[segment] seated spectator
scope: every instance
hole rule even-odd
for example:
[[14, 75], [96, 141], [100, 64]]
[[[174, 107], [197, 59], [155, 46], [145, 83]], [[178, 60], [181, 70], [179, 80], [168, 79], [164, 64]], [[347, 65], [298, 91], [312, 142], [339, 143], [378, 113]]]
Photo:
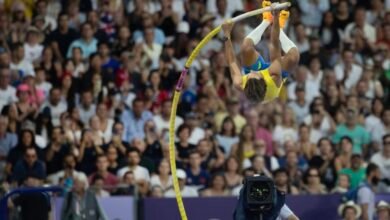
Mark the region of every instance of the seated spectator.
[[351, 166], [351, 158], [352, 154], [353, 142], [351, 138], [347, 136], [345, 136], [341, 138], [340, 142], [339, 146], [340, 144], [338, 155], [335, 159], [335, 168], [337, 172], [338, 172], [343, 169], [352, 167]]
[[327, 193], [326, 188], [321, 182], [319, 171], [317, 168], [309, 168], [306, 172], [304, 178], [304, 183], [302, 191], [303, 194], [325, 194]]
[[183, 163], [187, 165], [190, 152], [194, 150], [197, 147], [194, 145], [189, 143], [190, 131], [190, 127], [184, 124], [182, 125], [180, 125], [177, 131], [178, 142], [176, 142], [176, 148], [178, 152], [178, 156], [177, 160], [181, 161]]
[[104, 189], [105, 187], [104, 179], [101, 175], [97, 174], [92, 177], [91, 184], [92, 191], [94, 192], [96, 197], [98, 198], [102, 198], [109, 197], [110, 195], [110, 193]]
[[5, 170], [5, 173], [10, 176], [12, 173], [17, 162], [21, 159], [23, 159], [24, 153], [25, 155], [25, 150], [30, 148], [34, 148], [37, 154], [39, 160], [44, 160], [44, 157], [40, 148], [39, 149], [37, 145], [35, 142], [35, 136], [33, 131], [28, 129], [23, 129], [19, 135], [18, 145], [17, 145], [9, 151], [8, 155], [7, 156], [7, 162]]
[[99, 177], [103, 182], [102, 187], [103, 185], [103, 189], [107, 189], [109, 191], [113, 191], [114, 188], [118, 183], [119, 182], [116, 176], [108, 171], [108, 160], [106, 155], [102, 154], [100, 154], [99, 156], [98, 154], [96, 161], [96, 165], [97, 171], [93, 173], [88, 177], [90, 185], [94, 185], [92, 183], [96, 175], [100, 176]]
[[107, 141], [104, 140], [104, 135], [102, 131], [100, 129], [100, 121], [98, 117], [98, 116], [94, 115], [96, 116], [92, 116], [89, 121], [89, 127], [92, 134], [92, 139], [95, 145], [100, 146], [101, 146], [109, 141]]
[[340, 217], [342, 217], [343, 220], [359, 220], [362, 213], [362, 211], [359, 205], [355, 204], [355, 202], [353, 201], [349, 201], [345, 203], [340, 205], [338, 209], [338, 213]]
[[357, 110], [353, 108], [349, 108], [347, 111], [346, 116], [346, 122], [347, 123], [338, 125], [334, 134], [332, 138], [333, 143], [338, 144], [343, 136], [347, 136], [351, 138], [353, 141], [353, 147], [352, 152], [355, 153], [359, 154], [366, 153], [367, 149], [367, 145], [368, 145], [370, 141], [370, 137], [369, 133], [365, 130], [365, 128], [360, 125], [357, 124], [357, 120], [358, 114]]
[[273, 172], [273, 176], [275, 183], [275, 185], [279, 191], [281, 191], [287, 194], [295, 195], [299, 194], [299, 190], [294, 186], [290, 183], [288, 174], [287, 170], [283, 169], [284, 168], [279, 168]]
[[226, 196], [230, 195], [230, 193], [228, 189], [227, 190], [226, 180], [223, 174], [219, 173], [212, 176], [208, 187], [205, 189], [201, 191], [200, 195], [203, 197], [217, 197]]
[[285, 167], [288, 173], [289, 178], [291, 182], [294, 186], [300, 186], [302, 180], [304, 169], [298, 166], [298, 156], [296, 152], [294, 151], [288, 151], [286, 154], [286, 162], [285, 166], [282, 165], [281, 167]]
[[245, 125], [242, 129], [239, 136], [239, 141], [238, 143], [233, 145], [231, 151], [231, 156], [237, 157], [240, 163], [240, 166], [243, 166], [243, 168], [246, 168], [250, 166], [249, 160], [255, 153], [254, 147], [255, 135], [253, 130], [251, 126], [249, 125]]
[[379, 201], [376, 207], [376, 215], [378, 220], [385, 220], [390, 219], [390, 205], [386, 201], [380, 200], [382, 201]]
[[349, 175], [340, 173], [338, 176], [337, 185], [332, 189], [331, 193], [338, 193], [343, 194], [349, 191], [350, 187], [350, 180]]
[[127, 156], [128, 154], [128, 165], [118, 170], [117, 174], [118, 178], [123, 178], [123, 176], [127, 171], [131, 171], [134, 173], [134, 177], [136, 182], [140, 187], [139, 191], [140, 191], [141, 194], [146, 194], [148, 191], [150, 176], [149, 172], [146, 168], [139, 165], [141, 161], [141, 154], [139, 150], [134, 148], [133, 148], [128, 151]]
[[189, 127], [190, 131], [190, 134], [188, 142], [191, 144], [196, 145], [201, 139], [205, 138], [205, 131], [204, 129], [200, 127], [200, 119], [195, 113], [191, 112], [185, 115], [185, 122], [184, 124]]
[[93, 32], [92, 25], [89, 23], [83, 23], [81, 27], [81, 38], [78, 39], [73, 41], [70, 45], [68, 49], [66, 57], [71, 59], [71, 55], [73, 48], [77, 47], [81, 48], [81, 49], [83, 53], [83, 58], [86, 59], [92, 54], [96, 52], [97, 50], [97, 46], [98, 42], [96, 38], [93, 36]]
[[346, 94], [350, 94], [352, 89], [356, 85], [360, 78], [362, 74], [362, 69], [359, 65], [354, 63], [354, 53], [352, 50], [346, 49], [342, 52], [342, 59], [340, 63], [335, 66], [334, 67], [334, 72], [336, 73], [336, 77], [337, 81], [341, 82], [345, 89]]
[[85, 173], [76, 170], [76, 157], [72, 154], [67, 154], [63, 159], [63, 169], [53, 174], [49, 175], [47, 179], [48, 179], [50, 183], [54, 185], [59, 185], [61, 181], [61, 180], [65, 180], [67, 178], [74, 179], [78, 179], [86, 182], [87, 183], [86, 187], [88, 187], [88, 179]]
[[239, 139], [237, 135], [236, 134], [236, 130], [234, 122], [232, 118], [228, 116], [223, 121], [221, 125], [220, 132], [220, 133], [216, 135], [216, 141], [217, 139], [219, 145], [223, 148], [224, 152], [226, 155], [230, 155], [231, 150], [233, 145], [237, 143], [238, 143]]
[[135, 149], [139, 150], [141, 158], [139, 165], [148, 169], [149, 173], [155, 173], [155, 165], [154, 161], [144, 154], [144, 153], [146, 149], [146, 144], [144, 140], [139, 138], [134, 138], [132, 142], [130, 147]]
[[251, 160], [252, 167], [256, 174], [268, 176], [268, 177], [272, 178], [272, 173], [268, 170], [266, 166], [264, 157], [259, 155], [256, 155], [252, 157]]
[[161, 160], [159, 165], [158, 168], [158, 174], [156, 175], [152, 175], [150, 182], [150, 184], [152, 187], [152, 188], [156, 186], [160, 187], [163, 191], [165, 191], [169, 188], [172, 187], [173, 182], [172, 181], [172, 177], [170, 174], [170, 165], [168, 160], [162, 159], [164, 160]]
[[[186, 186], [186, 180], [187, 176], [185, 171], [181, 169], [178, 169], [176, 174], [178, 179], [180, 189], [182, 197], [198, 197], [198, 191], [191, 187]], [[177, 197], [174, 190], [173, 187], [172, 187], [164, 193], [164, 197], [169, 198]]]
[[224, 171], [224, 175], [226, 182], [227, 188], [230, 189], [230, 190], [239, 185], [242, 184], [243, 178], [241, 174], [241, 168], [238, 160], [234, 157], [228, 157], [225, 162]]
[[119, 181], [121, 182], [117, 185], [117, 189], [114, 193], [114, 195], [131, 195], [135, 196], [136, 188], [136, 183], [133, 172], [131, 171], [127, 171], [123, 176], [123, 178]]
[[381, 151], [376, 153], [372, 156], [370, 160], [371, 162], [376, 164], [380, 169], [382, 178], [389, 180], [390, 180], [390, 170], [388, 169], [390, 164], [390, 134], [386, 134], [388, 135], [383, 136], [382, 141], [383, 139], [383, 147]]
[[111, 145], [109, 145], [107, 149], [105, 151], [107, 156], [108, 162], [108, 171], [113, 174], [116, 175], [118, 171], [123, 165], [124, 161], [125, 163], [126, 158], [120, 159], [118, 156], [118, 151], [119, 151], [115, 146]]
[[10, 66], [11, 71], [16, 71], [18, 74], [20, 78], [22, 78], [26, 75], [30, 74], [31, 75], [35, 75], [34, 69], [32, 63], [27, 60], [26, 60], [24, 47], [22, 43], [15, 43], [12, 47], [12, 60]]
[[266, 143], [265, 141], [261, 139], [257, 139], [254, 144], [256, 145], [254, 147], [255, 151], [255, 155], [260, 156], [261, 156], [264, 158], [265, 166], [269, 171], [273, 171], [279, 168], [280, 167], [278, 159], [275, 156], [267, 154]]
[[37, 28], [33, 27], [32, 27], [28, 29], [26, 35], [26, 41], [24, 45], [25, 59], [27, 61], [33, 64], [35, 62], [40, 58], [42, 54], [43, 48], [42, 44], [39, 43], [40, 39], [39, 38], [41, 34]]
[[199, 189], [200, 188], [201, 188], [207, 184], [209, 180], [209, 174], [206, 170], [201, 167], [201, 157], [199, 152], [197, 151], [191, 151], [189, 155], [189, 166], [186, 171], [187, 176], [186, 174], [187, 185], [189, 185]]
[[81, 93], [81, 102], [79, 108], [79, 114], [80, 118], [79, 118], [84, 125], [87, 125], [91, 117], [95, 115], [96, 110], [96, 106], [93, 102], [93, 95], [91, 90], [86, 90]]
[[[16, 134], [7, 132], [8, 123], [8, 119], [6, 116], [0, 115], [0, 170], [4, 170], [6, 158], [11, 149], [15, 147], [17, 144], [17, 136]], [[2, 179], [1, 177], [0, 175], [0, 179]]]
[[[242, 174], [244, 179], [246, 178], [244, 177], [251, 177], [255, 175], [255, 171], [251, 168], [245, 168], [247, 169], [243, 170]], [[241, 184], [237, 186], [233, 189], [232, 188], [231, 195], [234, 196], [238, 197], [243, 186], [243, 181]]]
[[96, 161], [96, 156], [100, 154], [103, 154], [103, 151], [100, 145], [96, 142], [98, 140], [94, 139], [93, 134], [91, 130], [85, 129], [82, 134], [81, 137], [81, 142], [78, 149], [78, 153], [77, 160], [79, 169], [87, 175], [89, 175], [96, 170], [94, 165]]
[[0, 67], [0, 111], [2, 111], [3, 107], [17, 101], [16, 93], [16, 89], [12, 86], [10, 84], [11, 80], [11, 73], [9, 69], [4, 67]]
[[317, 150], [314, 143], [310, 141], [310, 134], [311, 130], [310, 127], [305, 124], [301, 124], [299, 127], [298, 134], [298, 141], [297, 143], [299, 147], [301, 152], [302, 152], [304, 157], [308, 160], [312, 159], [315, 154], [316, 154], [316, 150]]
[[44, 111], [45, 108], [47, 108], [51, 111], [50, 112], [52, 123], [55, 126], [59, 126], [60, 124], [60, 118], [61, 114], [65, 112], [67, 109], [67, 103], [61, 100], [61, 92], [60, 88], [54, 87], [50, 90], [49, 99], [46, 104], [45, 102], [42, 107], [42, 111]]
[[285, 154], [285, 149], [283, 149], [283, 145], [288, 141], [294, 141], [294, 142], [298, 140], [297, 130], [295, 126], [295, 117], [292, 109], [287, 108], [283, 113], [282, 120], [281, 124], [276, 125], [274, 130], [273, 133], [273, 140], [275, 144], [276, 150], [276, 155], [280, 156], [284, 156]]
[[24, 152], [23, 158], [18, 160], [13, 169], [12, 174], [12, 181], [17, 183], [18, 184], [22, 184], [24, 180], [25, 180], [29, 173], [35, 173], [39, 178], [40, 179], [45, 179], [46, 177], [46, 169], [43, 161], [39, 160], [38, 157], [37, 153], [35, 148], [26, 148]]
[[96, 114], [99, 120], [100, 130], [103, 134], [104, 142], [107, 143], [111, 141], [112, 133], [114, 126], [114, 120], [110, 118], [107, 108], [107, 107], [105, 103], [99, 103], [96, 108]]
[[[153, 118], [153, 120], [156, 126], [156, 130], [158, 134], [161, 134], [164, 129], [169, 129], [170, 115], [172, 107], [172, 102], [170, 99], [166, 99], [168, 100], [163, 101], [161, 105], [161, 112], [160, 114], [156, 114]], [[183, 125], [183, 119], [179, 116], [178, 115], [175, 119], [175, 131], [182, 123]]]
[[363, 160], [362, 156], [359, 154], [353, 154], [350, 159], [351, 167], [349, 168], [345, 168], [339, 171], [340, 174], [345, 174], [349, 176], [350, 180], [350, 188], [353, 189], [359, 186], [359, 184], [363, 181], [364, 181], [366, 169], [362, 166]]
[[215, 142], [211, 141], [208, 139], [203, 139], [198, 142], [197, 149], [201, 157], [202, 163], [201, 165], [203, 169], [207, 169], [211, 171], [212, 172], [221, 168], [222, 168], [225, 158], [223, 153], [221, 149]]
[[346, 26], [345, 31], [346, 39], [350, 41], [357, 35], [359, 31], [363, 33], [360, 33], [363, 35], [366, 40], [368, 44], [374, 44], [377, 40], [376, 32], [375, 31], [375, 27], [368, 23], [366, 19], [366, 9], [362, 7], [356, 8], [354, 22], [351, 23]]
[[162, 186], [154, 185], [150, 190], [149, 196], [153, 198], [163, 198], [164, 196], [164, 190], [160, 187]]
[[63, 127], [55, 127], [51, 130], [50, 141], [49, 143], [44, 150], [46, 166], [48, 175], [52, 174], [61, 170], [63, 165], [62, 159], [67, 155], [71, 153], [70, 151], [71, 151], [70, 147], [66, 142], [64, 138], [64, 132], [62, 128]]

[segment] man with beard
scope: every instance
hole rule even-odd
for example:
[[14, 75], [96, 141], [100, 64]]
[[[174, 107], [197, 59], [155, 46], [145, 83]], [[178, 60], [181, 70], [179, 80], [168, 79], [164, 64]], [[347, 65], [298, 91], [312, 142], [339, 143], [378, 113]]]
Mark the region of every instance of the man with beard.
[[362, 220], [372, 220], [374, 219], [375, 209], [375, 192], [378, 184], [380, 180], [381, 175], [379, 167], [375, 164], [371, 163], [367, 166], [366, 171], [366, 178], [365, 182], [361, 183], [358, 190], [357, 195], [357, 203], [361, 206], [362, 210]]

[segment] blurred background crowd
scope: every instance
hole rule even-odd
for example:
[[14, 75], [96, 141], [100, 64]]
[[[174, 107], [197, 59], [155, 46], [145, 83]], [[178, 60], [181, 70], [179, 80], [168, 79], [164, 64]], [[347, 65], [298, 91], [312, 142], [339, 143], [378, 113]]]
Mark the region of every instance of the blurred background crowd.
[[[141, 196], [174, 197], [169, 162], [168, 130], [172, 96], [176, 82], [188, 56], [204, 36], [227, 19], [260, 7], [261, 1], [249, 0], [0, 0], [0, 177], [4, 191], [25, 184], [37, 186], [46, 183], [70, 188], [74, 185], [91, 188], [100, 197], [137, 193]], [[179, 182], [184, 196], [226, 196], [238, 194], [244, 176], [259, 173], [275, 178], [277, 187], [291, 194], [317, 194], [342, 193], [366, 180], [365, 166], [372, 161], [380, 168], [379, 192], [390, 192], [390, 0], [301, 0], [292, 2], [288, 24], [285, 31], [297, 45], [301, 53], [300, 65], [291, 75], [279, 101], [258, 105], [250, 104], [240, 92], [233, 88], [226, 62], [220, 35], [207, 44], [191, 67], [183, 89], [176, 120], [176, 150]], [[262, 21], [260, 16], [235, 24], [232, 36], [235, 52], [239, 55], [240, 45], [247, 34]], [[270, 29], [257, 47], [267, 61]]]

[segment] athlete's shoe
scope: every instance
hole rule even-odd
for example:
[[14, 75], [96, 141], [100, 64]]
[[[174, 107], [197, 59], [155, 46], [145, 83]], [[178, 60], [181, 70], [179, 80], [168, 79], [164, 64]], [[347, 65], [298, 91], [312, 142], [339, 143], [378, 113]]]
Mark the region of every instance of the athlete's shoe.
[[282, 10], [281, 12], [280, 10], [279, 19], [279, 23], [281, 29], [282, 27], [282, 30], [285, 26], [290, 14], [290, 12], [286, 10]]
[[[268, 12], [264, 12], [262, 13], [263, 17], [263, 20], [266, 20], [270, 22], [271, 24], [273, 20], [273, 17], [271, 11], [266, 11]], [[271, 1], [267, 0], [263, 0], [262, 3], [262, 8], [263, 8], [271, 6], [272, 2], [271, 4]]]

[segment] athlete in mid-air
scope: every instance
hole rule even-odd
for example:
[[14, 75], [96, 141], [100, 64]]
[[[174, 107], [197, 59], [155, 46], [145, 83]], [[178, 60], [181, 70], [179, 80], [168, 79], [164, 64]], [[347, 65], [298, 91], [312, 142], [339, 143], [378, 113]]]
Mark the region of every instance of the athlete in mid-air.
[[[278, 97], [282, 87], [285, 82], [288, 75], [299, 63], [299, 52], [296, 46], [287, 36], [282, 29], [283, 29], [289, 16], [289, 12], [285, 10], [271, 10], [263, 13], [263, 22], [251, 32], [244, 40], [241, 46], [241, 51], [242, 63], [246, 75], [241, 75], [241, 69], [236, 61], [232, 44], [230, 38], [233, 25], [232, 21], [227, 21], [221, 26], [224, 32], [225, 52], [229, 66], [234, 86], [244, 91], [247, 98], [252, 102], [259, 103], [272, 101]], [[256, 51], [255, 46], [259, 43], [264, 32], [271, 23], [272, 24], [270, 54], [270, 63], [265, 62], [261, 55]], [[274, 8], [276, 5], [264, 0], [261, 7], [269, 7]], [[283, 57], [281, 51], [281, 47], [285, 53]]]

